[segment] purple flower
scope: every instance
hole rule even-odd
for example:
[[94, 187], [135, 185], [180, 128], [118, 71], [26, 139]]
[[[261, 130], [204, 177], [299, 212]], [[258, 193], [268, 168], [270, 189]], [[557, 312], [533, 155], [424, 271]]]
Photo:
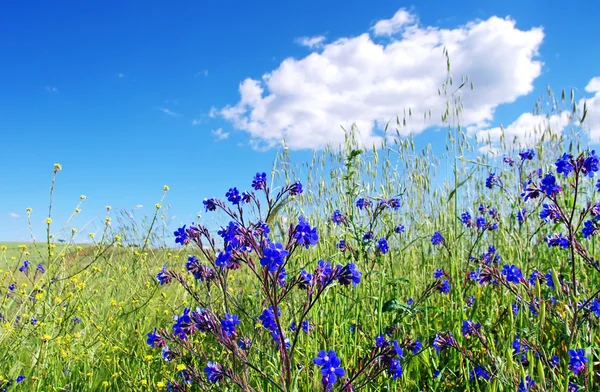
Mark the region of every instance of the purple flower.
[[436, 269], [433, 274], [433, 277], [436, 279], [438, 279], [444, 276], [444, 270], [442, 269]]
[[240, 321], [237, 315], [233, 314], [226, 314], [225, 319], [221, 321], [221, 326], [224, 336], [229, 337], [233, 336], [234, 335], [236, 331], [236, 327], [240, 322]]
[[314, 279], [320, 283], [324, 287], [331, 283], [335, 277], [334, 276], [334, 271], [332, 267], [330, 262], [322, 260], [319, 260], [317, 267], [314, 274]]
[[340, 359], [336, 355], [335, 351], [331, 350], [326, 354], [324, 350], [320, 350], [318, 355], [313, 361], [316, 365], [321, 366], [322, 381], [324, 386], [329, 390], [331, 389], [333, 385], [337, 382], [338, 377], [343, 377], [345, 374], [345, 370], [341, 367], [341, 363]]
[[530, 389], [536, 385], [531, 376], [528, 375], [525, 379], [522, 379], [518, 387], [517, 392], [526, 392], [530, 391]]
[[434, 233], [431, 238], [431, 242], [434, 246], [442, 243], [443, 241], [444, 243], [444, 239], [440, 232], [434, 232]]
[[414, 302], [414, 300], [411, 296], [411, 298], [409, 298], [406, 302], [407, 305], [412, 306]]
[[585, 239], [586, 239], [593, 235], [597, 233], [597, 231], [593, 221], [592, 220], [588, 220], [584, 222], [584, 226], [582, 230], [582, 234], [583, 234]]
[[215, 260], [215, 264], [219, 267], [224, 268], [230, 264], [231, 258], [231, 254], [228, 250], [224, 250], [224, 251], [218, 253], [216, 258]]
[[463, 335], [467, 338], [471, 337], [473, 335], [477, 334], [481, 327], [480, 323], [475, 323], [471, 320], [464, 320], [463, 323], [462, 327], [462, 331]]
[[456, 341], [453, 336], [451, 332], [447, 332], [442, 334], [438, 333], [436, 334], [432, 343], [432, 345], [435, 349], [438, 354], [443, 350], [456, 344]]
[[37, 265], [37, 269], [40, 273], [44, 274], [42, 273], [45, 273], [45, 269], [41, 263]]
[[388, 207], [394, 209], [394, 210], [398, 210], [400, 206], [400, 200], [397, 198], [393, 198], [387, 201], [387, 203]]
[[441, 281], [441, 284], [438, 284], [438, 291], [443, 294], [448, 294], [450, 291], [451, 287], [449, 282], [447, 279], [443, 279], [445, 280]]
[[522, 211], [517, 212], [517, 219], [520, 223], [524, 222], [525, 218], [526, 218], [526, 214], [527, 210], [525, 209], [520, 210]]
[[266, 173], [262, 172], [264, 173], [256, 173], [256, 174], [253, 179], [252, 184], [252, 188], [258, 191], [266, 188]]
[[594, 298], [590, 306], [590, 311], [594, 313], [597, 316], [595, 317], [600, 317], [600, 302], [595, 298]]
[[356, 270], [356, 265], [353, 263], [348, 263], [346, 266], [342, 267], [337, 277], [338, 282], [343, 285], [348, 285], [352, 283], [354, 287], [360, 282], [362, 273]]
[[465, 212], [461, 214], [461, 220], [464, 225], [468, 227], [471, 225], [472, 218], [470, 213], [467, 211], [465, 211]]
[[570, 244], [569, 239], [565, 237], [563, 237], [561, 233], [557, 235], [556, 234], [552, 236], [551, 235], [547, 236], [545, 240], [550, 248], [551, 247], [559, 246], [563, 248], [569, 248]]
[[583, 165], [583, 173], [591, 178], [594, 177], [595, 171], [596, 173], [599, 169], [598, 165], [599, 161], [599, 157], [595, 155], [595, 151], [593, 150], [592, 150], [589, 156], [584, 160]]
[[[275, 318], [275, 314], [272, 306], [269, 306], [269, 308], [263, 310], [262, 314], [258, 317], [262, 325], [267, 329], [271, 331], [274, 331], [278, 329]], [[279, 317], [281, 314], [279, 309], [278, 307], [277, 314]]]
[[375, 347], [380, 348], [384, 348], [388, 346], [389, 345], [389, 341], [386, 338], [384, 334], [380, 334], [375, 337]]
[[203, 200], [203, 204], [206, 212], [211, 211], [215, 211], [217, 207], [217, 205], [214, 198], [206, 198]]
[[557, 222], [560, 218], [559, 212], [556, 206], [552, 204], [551, 205], [547, 204], [543, 204], [543, 208], [540, 212], [539, 218], [547, 222]]
[[485, 370], [486, 369], [478, 365], [476, 365], [474, 369], [470, 371], [470, 381], [481, 378], [485, 380], [489, 380], [491, 377], [490, 373]]
[[546, 194], [546, 195], [551, 197], [555, 195], [561, 191], [561, 190], [560, 186], [556, 183], [556, 179], [553, 175], [549, 173], [541, 180], [540, 186], [540, 190]]
[[515, 162], [515, 161], [512, 157], [506, 156], [503, 157], [503, 162], [508, 164], [510, 167], [514, 166]]
[[356, 206], [361, 210], [365, 208], [366, 206], [370, 205], [370, 202], [367, 200], [363, 198], [359, 198], [356, 202]]
[[306, 289], [312, 285], [313, 281], [313, 275], [304, 270], [301, 270], [300, 275], [300, 281], [299, 285], [301, 289]]
[[534, 156], [535, 158], [535, 154], [534, 150], [530, 149], [528, 149], [520, 152], [519, 153], [520, 158], [523, 160], [532, 160]]
[[388, 370], [393, 380], [395, 380], [401, 377], [403, 373], [403, 368], [400, 363], [400, 361], [396, 359], [392, 359]]
[[564, 153], [555, 163], [557, 174], [563, 174], [565, 178], [566, 177], [574, 170], [574, 167], [572, 163], [573, 156], [570, 154]]
[[476, 220], [476, 226], [481, 229], [485, 228], [487, 224], [486, 219], [483, 217], [478, 217]]
[[242, 200], [242, 197], [240, 193], [237, 188], [233, 187], [235, 188], [230, 188], [226, 193], [227, 200], [233, 204], [234, 205], [239, 205]]
[[492, 188], [494, 184], [499, 182], [499, 178], [497, 177], [495, 173], [490, 173], [488, 177], [486, 179], [485, 186], [490, 189]]
[[162, 269], [156, 276], [157, 281], [162, 285], [168, 284], [172, 281], [172, 277], [168, 274], [166, 264], [164, 264]]
[[224, 377], [223, 370], [221, 365], [215, 362], [209, 361], [204, 369], [204, 372], [206, 372], [209, 382], [213, 383], [217, 383], [223, 379]]
[[331, 217], [332, 222], [336, 224], [340, 224], [344, 222], [345, 218], [343, 214], [337, 209], [333, 212], [333, 213]]
[[296, 181], [296, 182], [290, 185], [289, 189], [289, 193], [291, 196], [295, 196], [300, 194], [303, 193], [303, 189], [302, 185], [300, 181]]
[[17, 376], [16, 381], [18, 383], [20, 383], [26, 379], [26, 376], [22, 375], [18, 375], [20, 376]]
[[19, 271], [25, 273], [27, 273], [29, 269], [30, 264], [28, 260], [24, 260], [23, 263], [23, 265], [19, 267]]
[[386, 254], [389, 250], [388, 244], [386, 238], [383, 238], [383, 237], [378, 240], [377, 247], [380, 251], [382, 254]]
[[154, 330], [151, 332], [147, 334], [147, 343], [150, 347], [154, 348], [157, 347], [157, 348], [164, 347], [166, 344], [166, 340], [161, 336], [157, 333], [157, 329], [155, 327]]
[[308, 249], [310, 246], [314, 246], [317, 242], [319, 237], [318, 236], [316, 227], [312, 228], [308, 222], [300, 215], [296, 228], [294, 232], [294, 237], [298, 243]]
[[278, 270], [278, 268], [284, 264], [285, 260], [289, 253], [288, 251], [284, 249], [282, 243], [274, 243], [270, 242], [268, 247], [263, 250], [263, 257], [260, 261], [261, 265], [267, 267], [270, 272], [274, 272]]
[[520, 269], [514, 265], [511, 265], [505, 264], [502, 273], [506, 278], [508, 281], [517, 284], [519, 284], [522, 277], [522, 273]]
[[192, 334], [198, 330], [196, 325], [190, 316], [190, 308], [185, 308], [183, 313], [179, 316], [177, 315], [174, 317], [175, 323], [172, 328], [173, 334], [177, 336], [182, 340], [186, 340], [188, 336], [192, 335]]
[[580, 372], [586, 369], [586, 364], [588, 360], [583, 349], [573, 349], [568, 351], [570, 358], [568, 367], [576, 376]]
[[405, 231], [405, 226], [402, 224], [398, 224], [395, 228], [394, 230], [396, 234], [404, 233]]

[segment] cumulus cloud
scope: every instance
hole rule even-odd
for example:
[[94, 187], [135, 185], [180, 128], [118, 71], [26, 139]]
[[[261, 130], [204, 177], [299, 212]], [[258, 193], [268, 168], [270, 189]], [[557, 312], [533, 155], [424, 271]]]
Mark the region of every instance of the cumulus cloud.
[[[589, 132], [590, 139], [594, 143], [600, 143], [600, 75], [591, 79], [587, 86], [585, 88], [585, 92], [594, 93], [594, 96], [585, 100], [587, 108], [587, 115], [582, 125], [583, 129]], [[584, 100], [582, 99], [578, 104], [579, 108], [583, 108]]]
[[[353, 123], [357, 125], [361, 140], [368, 145], [382, 141], [384, 125], [405, 109], [412, 109], [413, 119], [398, 129], [401, 135], [416, 134], [427, 128], [441, 124], [441, 115], [446, 107], [446, 98], [438, 96], [438, 89], [448, 76], [442, 48], [449, 50], [455, 82], [463, 75], [468, 75], [476, 88], [463, 95], [463, 112], [461, 121], [464, 126], [485, 125], [493, 120], [495, 109], [500, 105], [511, 102], [533, 90], [533, 82], [541, 73], [542, 63], [537, 59], [538, 49], [544, 37], [543, 28], [520, 30], [513, 19], [494, 17], [449, 29], [419, 25], [416, 16], [400, 9], [393, 18], [377, 22], [372, 30], [374, 34], [391, 34], [403, 26], [398, 35], [393, 35], [383, 43], [377, 43], [369, 33], [339, 39], [300, 59], [287, 58], [275, 69], [263, 75], [260, 80], [248, 78], [239, 84], [240, 100], [235, 104], [212, 110], [211, 115], [229, 120], [235, 128], [248, 132], [254, 148], [278, 146], [283, 138], [291, 149], [313, 149], [344, 142], [343, 127], [348, 130]], [[432, 116], [424, 121], [424, 114], [430, 111]]]
[[309, 37], [301, 37], [296, 39], [296, 41], [299, 45], [307, 47], [311, 49], [318, 48], [322, 47], [325, 40], [325, 36], [321, 35], [317, 36]]
[[568, 112], [562, 112], [562, 113], [549, 116], [530, 113], [523, 113], [512, 123], [505, 127], [496, 127], [488, 129], [484, 129], [473, 132], [468, 132], [475, 136], [478, 141], [490, 143], [492, 147], [486, 145], [479, 150], [482, 152], [492, 152], [497, 151], [493, 146], [504, 137], [505, 142], [510, 145], [531, 147], [541, 140], [543, 135], [550, 133], [560, 135], [570, 122], [570, 117]]
[[21, 215], [18, 214], [14, 212], [10, 212], [12, 213], [9, 213], [9, 217], [14, 218], [21, 218]]
[[220, 129], [212, 130], [211, 132], [213, 136], [214, 136], [216, 140], [221, 141], [219, 140], [224, 140], [228, 138], [230, 134], [222, 129], [223, 128], [218, 128]]
[[416, 21], [415, 15], [410, 13], [405, 9], [399, 9], [396, 13], [391, 19], [387, 19], [381, 20], [376, 23], [372, 29], [375, 35], [386, 36], [390, 36], [401, 31], [405, 26], [412, 24]]
[[135, 205], [134, 209], [138, 210], [143, 208], [143, 205], [142, 204], [138, 204], [136, 205]]

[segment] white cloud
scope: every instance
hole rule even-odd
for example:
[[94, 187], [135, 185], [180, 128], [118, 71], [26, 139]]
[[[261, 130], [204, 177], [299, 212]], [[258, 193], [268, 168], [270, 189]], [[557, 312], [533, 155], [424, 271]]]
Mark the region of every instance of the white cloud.
[[218, 128], [220, 129], [212, 130], [211, 132], [216, 139], [217, 140], [224, 140], [228, 138], [230, 134], [222, 129], [223, 128]]
[[416, 20], [415, 15], [411, 14], [405, 9], [399, 9], [396, 13], [391, 19], [387, 19], [381, 20], [376, 23], [372, 29], [375, 35], [384, 36], [390, 36], [394, 34], [399, 32], [408, 25], [413, 24]]
[[192, 125], [197, 126], [195, 125], [200, 125], [202, 122], [202, 120], [200, 119], [193, 119], [192, 121]]
[[207, 77], [209, 73], [210, 72], [206, 69], [205, 69], [197, 72], [196, 73], [194, 76], [196, 78], [202, 76]]
[[308, 36], [296, 38], [296, 41], [299, 45], [307, 47], [311, 49], [318, 48], [322, 47], [326, 37], [322, 35], [318, 35], [320, 36], [306, 37]]
[[21, 218], [21, 215], [18, 214], [14, 212], [10, 212], [12, 213], [9, 213], [9, 217], [14, 218]]
[[500, 141], [503, 135], [508, 145], [523, 146], [533, 147], [545, 133], [561, 134], [570, 121], [568, 112], [562, 112], [562, 113], [549, 116], [541, 115], [530, 113], [523, 113], [512, 123], [505, 127], [497, 127], [475, 131], [468, 131], [470, 134], [475, 136], [478, 141], [487, 143], [491, 142], [493, 147], [485, 146], [481, 147], [479, 152], [492, 152], [496, 151], [495, 144]]
[[[319, 53], [314, 52], [301, 59], [287, 58], [275, 69], [263, 75], [261, 80], [247, 78], [239, 84], [240, 99], [237, 103], [210, 112], [231, 122], [234, 127], [247, 132], [254, 147], [273, 147], [279, 145], [284, 137], [288, 146], [293, 149], [321, 148], [328, 143], [342, 143], [345, 137], [341, 126], [348, 130], [354, 122], [360, 131], [362, 141], [368, 144], [380, 142], [385, 124], [404, 109], [412, 108], [413, 118], [398, 130], [403, 135], [418, 133], [429, 127], [441, 124], [441, 116], [446, 106], [446, 99], [437, 95], [437, 88], [447, 79], [446, 64], [442, 53], [444, 46], [449, 50], [456, 87], [460, 75], [468, 75], [476, 89], [463, 95], [463, 112], [461, 121], [464, 126], [486, 124], [493, 120], [495, 110], [499, 105], [511, 102], [533, 90], [533, 82], [541, 73], [542, 64], [536, 57], [544, 35], [542, 29], [518, 30], [513, 19], [492, 17], [487, 20], [474, 22], [452, 29], [414, 25], [408, 26], [384, 44], [374, 42], [368, 33], [341, 39], [325, 45]], [[402, 20], [416, 20], [415, 16], [406, 17], [399, 11], [389, 22], [394, 30]], [[432, 118], [425, 121], [422, 116], [431, 109]], [[381, 33], [387, 30], [381, 25], [377, 30]]]
[[598, 76], [592, 78], [585, 88], [585, 92], [586, 91], [591, 93], [600, 92], [600, 76]]
[[117, 77], [121, 79], [124, 78], [125, 78], [125, 74], [121, 72], [120, 71], [117, 75]]
[[143, 205], [142, 204], [138, 204], [136, 205], [135, 205], [134, 209], [138, 210], [143, 208]]
[[56, 88], [58, 87], [52, 86], [46, 86], [45, 88], [47, 92], [52, 93], [57, 93], [60, 91]]
[[587, 92], [594, 93], [594, 96], [585, 100], [583, 99], [579, 101], [578, 105], [581, 111], [584, 105], [584, 101], [586, 100], [587, 114], [582, 125], [583, 129], [589, 132], [590, 139], [594, 143], [600, 143], [600, 75], [591, 79], [585, 89]]
[[156, 108], [166, 114], [172, 117], [176, 117], [180, 115], [179, 114], [175, 112], [170, 110], [170, 109], [163, 107]]

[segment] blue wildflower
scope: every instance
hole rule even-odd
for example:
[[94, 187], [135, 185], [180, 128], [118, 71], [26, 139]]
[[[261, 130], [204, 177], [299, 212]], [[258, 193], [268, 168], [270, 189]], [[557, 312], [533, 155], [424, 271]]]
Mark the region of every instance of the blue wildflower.
[[174, 233], [175, 238], [176, 236], [175, 243], [180, 243], [178, 244], [184, 245], [189, 242], [188, 241], [188, 236], [185, 229], [186, 225], [182, 226], [184, 227], [178, 228]]
[[157, 281], [162, 285], [169, 284], [172, 280], [172, 278], [170, 274], [168, 274], [167, 268], [166, 264], [164, 264], [162, 269], [156, 276]]
[[552, 247], [559, 246], [563, 248], [569, 248], [570, 244], [569, 239], [560, 234], [556, 235], [548, 235], [545, 239], [549, 247]]
[[375, 337], [375, 347], [379, 348], [383, 348], [388, 346], [389, 345], [389, 341], [386, 338], [384, 334], [380, 334]]
[[477, 334], [481, 327], [480, 323], [475, 323], [471, 320], [464, 320], [463, 323], [462, 327], [462, 331], [463, 335], [467, 338], [471, 337], [473, 335]]
[[474, 381], [476, 379], [480, 379], [489, 380], [491, 377], [490, 373], [484, 368], [478, 365], [476, 365], [474, 369], [469, 372], [470, 377], [470, 381]]
[[583, 234], [585, 239], [586, 239], [593, 235], [597, 232], [593, 221], [592, 220], [588, 220], [584, 222], [584, 226], [582, 230], [582, 234]]
[[573, 349], [568, 351], [570, 357], [569, 364], [568, 368], [576, 375], [580, 372], [586, 369], [588, 360], [583, 349]]
[[342, 224], [345, 219], [344, 215], [337, 209], [333, 212], [333, 213], [331, 217], [332, 222], [336, 224]]
[[572, 163], [573, 156], [570, 154], [564, 153], [555, 163], [557, 174], [563, 174], [565, 178], [566, 177], [574, 170], [574, 167]]
[[211, 211], [215, 211], [217, 207], [217, 205], [214, 198], [206, 198], [203, 200], [203, 204], [206, 212]]
[[224, 377], [223, 370], [221, 365], [215, 362], [209, 361], [204, 369], [204, 372], [206, 372], [209, 382], [213, 383], [217, 383], [223, 379]]
[[495, 173], [490, 173], [488, 177], [486, 179], [485, 186], [490, 189], [492, 188], [494, 184], [498, 182], [499, 180]]
[[540, 186], [540, 190], [546, 194], [546, 195], [551, 197], [560, 192], [561, 190], [560, 186], [556, 183], [556, 179], [553, 175], [549, 173], [541, 180]]
[[158, 348], [163, 347], [166, 345], [166, 341], [162, 336], [157, 333], [157, 329], [155, 327], [154, 330], [151, 332], [147, 334], [147, 344], [151, 347], [153, 348], [158, 347]]
[[522, 379], [518, 387], [517, 392], [526, 392], [530, 391], [530, 389], [536, 385], [531, 376], [528, 375], [525, 379]]
[[550, 358], [549, 363], [551, 368], [555, 368], [560, 364], [560, 360], [558, 356], [554, 355]]
[[353, 263], [348, 263], [347, 265], [341, 268], [337, 276], [338, 282], [343, 285], [348, 285], [352, 283], [354, 287], [360, 282], [362, 273], [356, 270], [356, 265]]
[[446, 279], [444, 279], [438, 286], [438, 291], [443, 294], [448, 294], [450, 291], [451, 287], [449, 281]]
[[465, 211], [465, 212], [461, 214], [461, 220], [464, 225], [468, 227], [471, 225], [472, 218], [470, 213], [467, 211]]
[[383, 237], [378, 240], [377, 247], [380, 251], [382, 254], [386, 254], [389, 250], [388, 244], [386, 238], [383, 238]]
[[304, 270], [301, 270], [300, 275], [300, 280], [299, 285], [301, 289], [306, 289], [312, 285], [313, 281], [313, 275]]
[[393, 198], [387, 201], [387, 206], [395, 210], [398, 210], [400, 206], [400, 200], [397, 198]]
[[403, 368], [400, 363], [400, 361], [396, 359], [392, 359], [388, 370], [393, 380], [395, 380], [401, 377], [403, 373]]
[[[273, 331], [277, 330], [277, 326], [275, 318], [275, 314], [272, 306], [269, 306], [269, 308], [264, 309], [259, 319], [262, 325], [267, 329], [271, 331]], [[279, 308], [277, 310], [277, 315], [280, 316], [281, 314]]]
[[441, 278], [445, 274], [443, 269], [436, 269], [433, 274], [433, 276], [436, 280], [437, 279]]
[[258, 191], [266, 188], [266, 183], [267, 185], [266, 178], [266, 173], [262, 172], [264, 173], [256, 173], [256, 174], [253, 179], [252, 184], [252, 188]]
[[284, 265], [285, 259], [289, 253], [288, 251], [284, 249], [282, 243], [269, 243], [269, 246], [263, 250], [263, 257], [260, 261], [261, 265], [267, 267], [270, 272], [274, 272], [278, 270], [280, 266]]
[[520, 158], [523, 160], [532, 160], [534, 156], [535, 158], [535, 153], [533, 149], [527, 149], [520, 152], [519, 153]]
[[312, 228], [308, 222], [301, 216], [300, 216], [294, 233], [294, 237], [298, 243], [308, 249], [310, 246], [314, 246], [317, 242], [319, 237], [318, 236], [316, 227]]
[[229, 264], [231, 260], [231, 254], [228, 250], [224, 250], [224, 251], [218, 253], [216, 258], [215, 260], [215, 264], [219, 267], [224, 268], [229, 265]]
[[590, 311], [594, 313], [597, 316], [595, 317], [600, 317], [600, 302], [596, 299], [598, 298], [594, 298], [590, 306]]
[[20, 383], [26, 379], [26, 376], [22, 375], [18, 375], [20, 376], [17, 376], [16, 381], [18, 383]]
[[28, 260], [24, 260], [23, 263], [23, 265], [19, 267], [19, 271], [24, 273], [28, 272], [30, 264]]
[[45, 273], [45, 269], [41, 263], [37, 265], [37, 269], [40, 273], [44, 274], [42, 273]]
[[319, 351], [319, 352], [317, 357], [312, 360], [317, 365], [321, 367], [322, 381], [324, 386], [329, 390], [331, 389], [333, 385], [337, 382], [338, 377], [343, 377], [345, 374], [345, 370], [341, 366], [341, 361], [336, 355], [335, 351], [331, 350], [327, 353], [323, 350]]
[[394, 230], [396, 234], [404, 233], [405, 231], [405, 226], [402, 224], [398, 224], [395, 228]]
[[406, 302], [407, 305], [412, 306], [414, 302], [414, 300], [411, 296], [411, 298], [408, 298], [408, 300]]
[[478, 217], [476, 220], [476, 226], [481, 229], [485, 228], [487, 224], [486, 219], [483, 217]]
[[520, 269], [514, 265], [511, 265], [505, 264], [502, 273], [506, 278], [508, 281], [513, 283], [518, 284], [522, 278], [522, 273]]
[[230, 337], [235, 334], [236, 329], [236, 325], [237, 325], [241, 322], [236, 314], [226, 314], [224, 319], [221, 322], [221, 326], [224, 336], [229, 337]]
[[440, 232], [434, 232], [434, 233], [431, 238], [431, 242], [434, 246], [444, 242], [444, 239]]
[[525, 218], [526, 218], [526, 214], [527, 210], [526, 209], [522, 209], [522, 210], [517, 212], [517, 219], [520, 223], [524, 222]]
[[503, 162], [507, 164], [512, 167], [513, 166], [515, 165], [515, 161], [512, 157], [508, 156], [505, 155], [503, 158]]
[[226, 193], [227, 200], [233, 204], [234, 205], [239, 205], [242, 200], [242, 197], [240, 193], [237, 188], [233, 187], [235, 188], [230, 188]]
[[289, 188], [289, 193], [291, 196], [295, 196], [303, 193], [303, 189], [302, 185], [300, 181], [296, 181], [296, 182], [292, 184]]
[[591, 178], [592, 177], [594, 177], [595, 171], [596, 173], [599, 169], [598, 162], [599, 164], [599, 159], [594, 150], [592, 150], [589, 156], [585, 158], [585, 159], [583, 163], [583, 173]]
[[370, 204], [367, 200], [363, 198], [359, 198], [356, 202], [356, 206], [361, 210], [365, 208], [366, 206]]

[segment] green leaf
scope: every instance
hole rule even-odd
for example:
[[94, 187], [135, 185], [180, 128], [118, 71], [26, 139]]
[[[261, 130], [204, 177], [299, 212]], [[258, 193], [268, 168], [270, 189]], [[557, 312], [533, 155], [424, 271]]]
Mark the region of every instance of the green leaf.
[[457, 185], [450, 193], [448, 197], [448, 203], [452, 199], [458, 189], [459, 188], [467, 182], [472, 176], [475, 172], [475, 170], [472, 171], [464, 180], [457, 184]]
[[399, 303], [397, 299], [394, 298], [385, 302], [382, 307], [382, 311], [385, 313], [386, 312], [390, 312], [395, 311], [401, 308], [401, 304]]

